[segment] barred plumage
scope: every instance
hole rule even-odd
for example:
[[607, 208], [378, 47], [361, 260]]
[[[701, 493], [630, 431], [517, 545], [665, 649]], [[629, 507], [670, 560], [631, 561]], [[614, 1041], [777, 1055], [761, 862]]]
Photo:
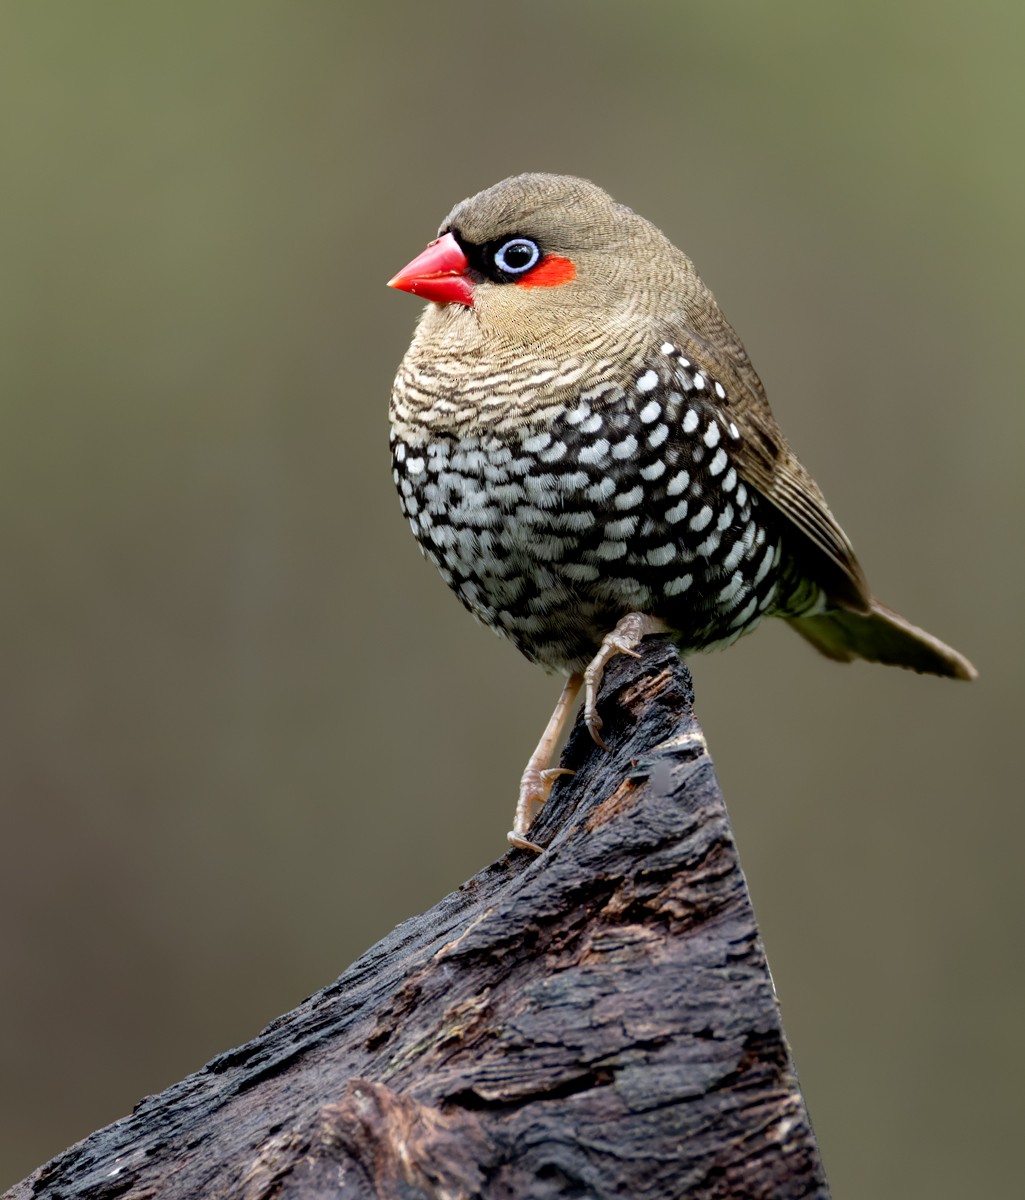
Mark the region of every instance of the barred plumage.
[[[813, 481], [784, 443], [741, 343], [689, 262], [658, 230], [584, 181], [552, 176], [520, 176], [461, 203], [443, 224], [439, 239], [391, 283], [431, 299], [395, 381], [391, 405], [393, 469], [404, 513], [423, 550], [468, 609], [543, 667], [570, 676], [556, 716], [564, 720], [577, 686], [586, 683], [588, 724], [599, 741], [595, 697], [603, 663], [653, 629], [668, 630], [684, 653], [730, 643], [768, 615], [782, 616], [824, 653], [843, 660], [858, 656], [966, 679], [975, 673], [965, 659], [873, 600], [852, 549]], [[551, 785], [546, 768], [557, 734], [555, 717], [525, 772], [512, 842], [536, 850], [524, 835], [532, 813]]]

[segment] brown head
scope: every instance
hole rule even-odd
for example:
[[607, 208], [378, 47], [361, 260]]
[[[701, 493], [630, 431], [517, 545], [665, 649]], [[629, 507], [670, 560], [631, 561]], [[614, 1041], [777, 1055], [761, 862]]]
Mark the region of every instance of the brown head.
[[558, 358], [616, 350], [616, 343], [654, 336], [679, 323], [700, 329], [702, 309], [719, 311], [689, 261], [656, 227], [613, 199], [595, 184], [569, 176], [529, 174], [512, 177], [459, 203], [441, 224], [438, 240], [391, 281], [393, 286], [435, 301], [423, 317], [417, 338], [483, 354], [531, 353]]

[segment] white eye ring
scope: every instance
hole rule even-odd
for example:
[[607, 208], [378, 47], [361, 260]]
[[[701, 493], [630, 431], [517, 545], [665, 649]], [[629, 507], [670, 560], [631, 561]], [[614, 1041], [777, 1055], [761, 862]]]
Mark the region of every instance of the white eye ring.
[[[526, 238], [514, 238], [501, 245], [494, 255], [494, 263], [499, 270], [510, 275], [518, 275], [526, 272], [536, 265], [541, 256], [538, 246], [532, 241]], [[529, 261], [516, 265], [509, 265], [506, 256], [511, 249], [526, 248], [530, 253]]]

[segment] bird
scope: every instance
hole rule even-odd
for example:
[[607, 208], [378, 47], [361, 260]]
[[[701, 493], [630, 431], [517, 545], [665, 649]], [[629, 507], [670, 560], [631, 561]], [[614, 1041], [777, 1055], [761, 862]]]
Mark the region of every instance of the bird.
[[437, 237], [388, 283], [427, 302], [394, 381], [389, 408], [392, 469], [402, 510], [421, 549], [470, 612], [546, 670], [566, 677], [559, 701], [520, 781], [510, 844], [540, 853], [528, 830], [560, 771], [549, 764], [582, 687], [585, 723], [602, 747], [598, 692], [604, 667], [615, 654], [635, 655], [644, 636], [667, 633], [682, 655], [728, 645], [770, 616], [781, 618], [823, 654], [838, 661], [862, 659], [965, 680], [977, 675], [968, 659], [875, 599], [852, 547], [815, 481], [787, 444], [770, 410], [765, 391], [739, 337], [689, 259], [658, 228], [588, 180], [531, 172], [506, 179], [458, 203], [441, 223]]

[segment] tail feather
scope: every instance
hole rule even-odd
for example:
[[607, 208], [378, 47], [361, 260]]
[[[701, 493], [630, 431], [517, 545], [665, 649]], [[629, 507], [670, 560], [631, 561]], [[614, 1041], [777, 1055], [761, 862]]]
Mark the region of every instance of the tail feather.
[[789, 619], [790, 626], [825, 655], [838, 661], [851, 661], [857, 658], [904, 667], [920, 672], [967, 680], [975, 679], [977, 671], [969, 661], [934, 636], [917, 627], [874, 599], [867, 614], [840, 609], [825, 614]]

